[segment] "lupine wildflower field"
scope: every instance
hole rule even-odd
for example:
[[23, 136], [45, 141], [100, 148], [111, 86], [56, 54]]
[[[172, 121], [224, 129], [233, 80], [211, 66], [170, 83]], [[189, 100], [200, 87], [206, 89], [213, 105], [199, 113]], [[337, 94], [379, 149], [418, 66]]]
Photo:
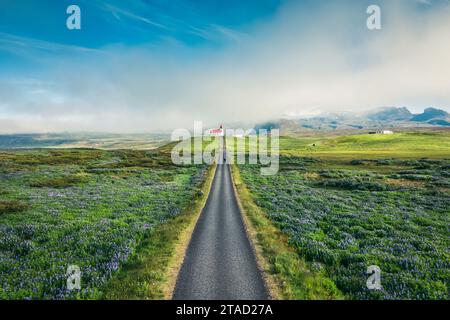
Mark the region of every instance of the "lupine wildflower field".
[[[206, 165], [174, 167], [169, 154], [157, 151], [122, 150], [108, 151], [89, 149], [64, 149], [58, 150], [32, 149], [26, 150], [0, 151], [0, 299], [98, 298], [102, 296], [102, 287], [132, 254], [139, 242], [157, 226], [180, 214], [196, 194], [204, 179]], [[67, 267], [72, 264], [80, 266], [82, 274], [82, 289], [71, 293], [66, 289]]]
[[[428, 134], [393, 135], [389, 137], [371, 136], [344, 137], [333, 139], [309, 138], [305, 140], [290, 138], [281, 138], [280, 172], [272, 176], [262, 176], [257, 165], [239, 165], [240, 174], [254, 201], [281, 230], [288, 235], [290, 243], [308, 264], [311, 270], [332, 280], [345, 297], [352, 299], [449, 299], [450, 267], [450, 153], [448, 133], [442, 134]], [[367, 275], [366, 270], [371, 264], [381, 267], [381, 290], [369, 290], [366, 286]], [[347, 141], [353, 141], [352, 147]]]

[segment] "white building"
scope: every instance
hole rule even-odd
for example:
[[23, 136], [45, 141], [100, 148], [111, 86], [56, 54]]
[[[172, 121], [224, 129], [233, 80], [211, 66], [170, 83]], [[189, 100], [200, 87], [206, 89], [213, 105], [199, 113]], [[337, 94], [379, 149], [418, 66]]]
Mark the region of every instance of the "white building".
[[371, 134], [382, 134], [387, 135], [394, 134], [394, 132], [390, 130], [378, 130], [376, 131], [372, 131], [368, 133]]

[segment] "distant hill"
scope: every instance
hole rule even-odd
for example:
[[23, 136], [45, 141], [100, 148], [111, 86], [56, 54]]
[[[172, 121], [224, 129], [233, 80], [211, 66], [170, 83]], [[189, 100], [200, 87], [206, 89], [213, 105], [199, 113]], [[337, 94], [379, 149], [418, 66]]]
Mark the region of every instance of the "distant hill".
[[450, 126], [450, 122], [445, 120], [439, 119], [436, 119], [428, 121], [429, 124], [441, 126]]
[[273, 129], [279, 129], [280, 127], [280, 123], [278, 122], [266, 122], [255, 126], [255, 130], [258, 131], [262, 129], [269, 131]]
[[413, 114], [405, 107], [399, 107], [401, 108], [393, 107], [385, 107], [378, 110], [373, 113], [369, 113], [367, 117], [368, 119], [378, 121], [400, 121], [409, 120], [413, 118]]
[[429, 107], [431, 108], [426, 108], [423, 113], [416, 115], [412, 117], [411, 121], [415, 121], [424, 122], [431, 120], [444, 120], [450, 116], [446, 111], [439, 109], [433, 108]]
[[73, 143], [75, 140], [67, 135], [59, 135], [37, 134], [9, 134], [7, 135], [0, 135], [0, 149], [30, 148], [42, 148], [54, 146], [59, 146], [65, 144]]
[[0, 149], [40, 148], [87, 148], [110, 149], [132, 149], [149, 150], [160, 146], [168, 142], [170, 138], [167, 134], [148, 133], [150, 134], [118, 134], [96, 133], [51, 133], [47, 134], [0, 134]]

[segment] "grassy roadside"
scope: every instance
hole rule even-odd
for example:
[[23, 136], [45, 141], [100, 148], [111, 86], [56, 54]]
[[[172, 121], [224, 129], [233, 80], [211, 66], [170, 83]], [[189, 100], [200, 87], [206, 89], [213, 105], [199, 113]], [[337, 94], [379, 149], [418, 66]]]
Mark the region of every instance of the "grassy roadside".
[[310, 271], [306, 263], [300, 258], [295, 249], [290, 246], [288, 241], [288, 237], [284, 234], [270, 221], [262, 210], [254, 203], [250, 193], [243, 182], [238, 169], [236, 165], [232, 165], [232, 175], [234, 184], [238, 195], [238, 200], [249, 235], [254, 245], [259, 266], [263, 271], [265, 280], [271, 295], [275, 299], [341, 299], [343, 296], [332, 281], [320, 273]]
[[195, 225], [206, 202], [216, 169], [216, 164], [208, 169], [206, 178], [201, 190], [200, 195], [187, 207], [183, 213], [156, 228], [139, 246], [133, 256], [107, 284], [103, 289], [103, 299], [144, 299], [148, 300], [161, 299], [171, 299], [176, 282], [177, 275], [183, 261], [185, 252]]

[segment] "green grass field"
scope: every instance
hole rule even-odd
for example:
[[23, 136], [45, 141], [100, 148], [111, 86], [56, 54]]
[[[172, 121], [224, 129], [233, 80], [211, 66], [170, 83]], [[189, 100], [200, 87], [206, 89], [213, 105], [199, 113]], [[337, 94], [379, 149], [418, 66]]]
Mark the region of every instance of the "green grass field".
[[[450, 278], [449, 232], [450, 178], [450, 156], [449, 132], [405, 132], [391, 135], [313, 136], [303, 138], [280, 137], [281, 160], [279, 173], [273, 176], [261, 176], [258, 165], [239, 165], [239, 174], [234, 173], [243, 206], [254, 225], [262, 253], [266, 259], [268, 272], [274, 277], [280, 298], [299, 299], [334, 299], [344, 297], [354, 299], [448, 299]], [[0, 150], [0, 299], [123, 298], [166, 298], [167, 270], [183, 230], [192, 224], [198, 205], [206, 198], [207, 165], [174, 166], [169, 153], [176, 143], [171, 143], [153, 150], [46, 149]], [[66, 290], [67, 268], [71, 263], [80, 266], [83, 275], [81, 291], [70, 292]], [[371, 291], [366, 288], [366, 269], [371, 263], [381, 267], [383, 291]], [[211, 142], [204, 142], [201, 147], [203, 151]]]
[[[450, 139], [449, 132], [431, 133], [411, 133], [389, 135], [357, 135], [353, 136], [296, 138], [284, 137], [280, 138], [280, 172], [273, 176], [262, 176], [257, 165], [239, 165], [240, 177], [251, 194], [251, 199], [261, 210], [258, 216], [249, 217], [255, 220], [267, 218], [271, 224], [287, 236], [289, 244], [297, 253], [297, 257], [304, 261], [312, 274], [332, 281], [348, 299], [449, 299], [450, 271], [449, 237], [450, 211]], [[300, 275], [289, 270], [289, 266], [298, 265], [293, 256], [285, 261], [276, 258], [280, 253], [268, 246], [266, 250], [267, 258], [272, 263], [271, 272], [275, 277], [289, 283], [278, 282], [288, 298], [303, 298], [308, 295], [308, 288], [298, 282]], [[382, 270], [382, 290], [369, 290], [366, 286], [366, 267], [377, 264]], [[261, 225], [257, 231], [263, 234], [269, 226]]]
[[[101, 298], [113, 289], [107, 284], [113, 276], [120, 272], [127, 261], [138, 259], [156, 243], [160, 245], [151, 251], [154, 259], [152, 267], [145, 270], [153, 274], [154, 284], [147, 282], [155, 291], [146, 298], [161, 297], [161, 289], [157, 285], [163, 273], [168, 253], [171, 243], [168, 236], [161, 244], [161, 226], [168, 225], [165, 230], [178, 231], [183, 225], [183, 220], [170, 224], [185, 211], [199, 195], [206, 174], [207, 166], [176, 166], [172, 164], [169, 154], [163, 150], [150, 151], [124, 150], [109, 151], [89, 149], [72, 149], [50, 150], [36, 149], [32, 150], [0, 151], [0, 299], [29, 299]], [[80, 266], [82, 274], [82, 290], [68, 292], [66, 282], [66, 269], [71, 264]], [[122, 292], [127, 295], [124, 284]]]
[[310, 156], [342, 159], [347, 158], [347, 159], [364, 157], [373, 159], [390, 157], [397, 158], [450, 158], [450, 130], [443, 132], [412, 132], [396, 133], [392, 135], [368, 134], [333, 137], [316, 137], [300, 138], [282, 137], [280, 140], [280, 153], [287, 155], [300, 156]]

